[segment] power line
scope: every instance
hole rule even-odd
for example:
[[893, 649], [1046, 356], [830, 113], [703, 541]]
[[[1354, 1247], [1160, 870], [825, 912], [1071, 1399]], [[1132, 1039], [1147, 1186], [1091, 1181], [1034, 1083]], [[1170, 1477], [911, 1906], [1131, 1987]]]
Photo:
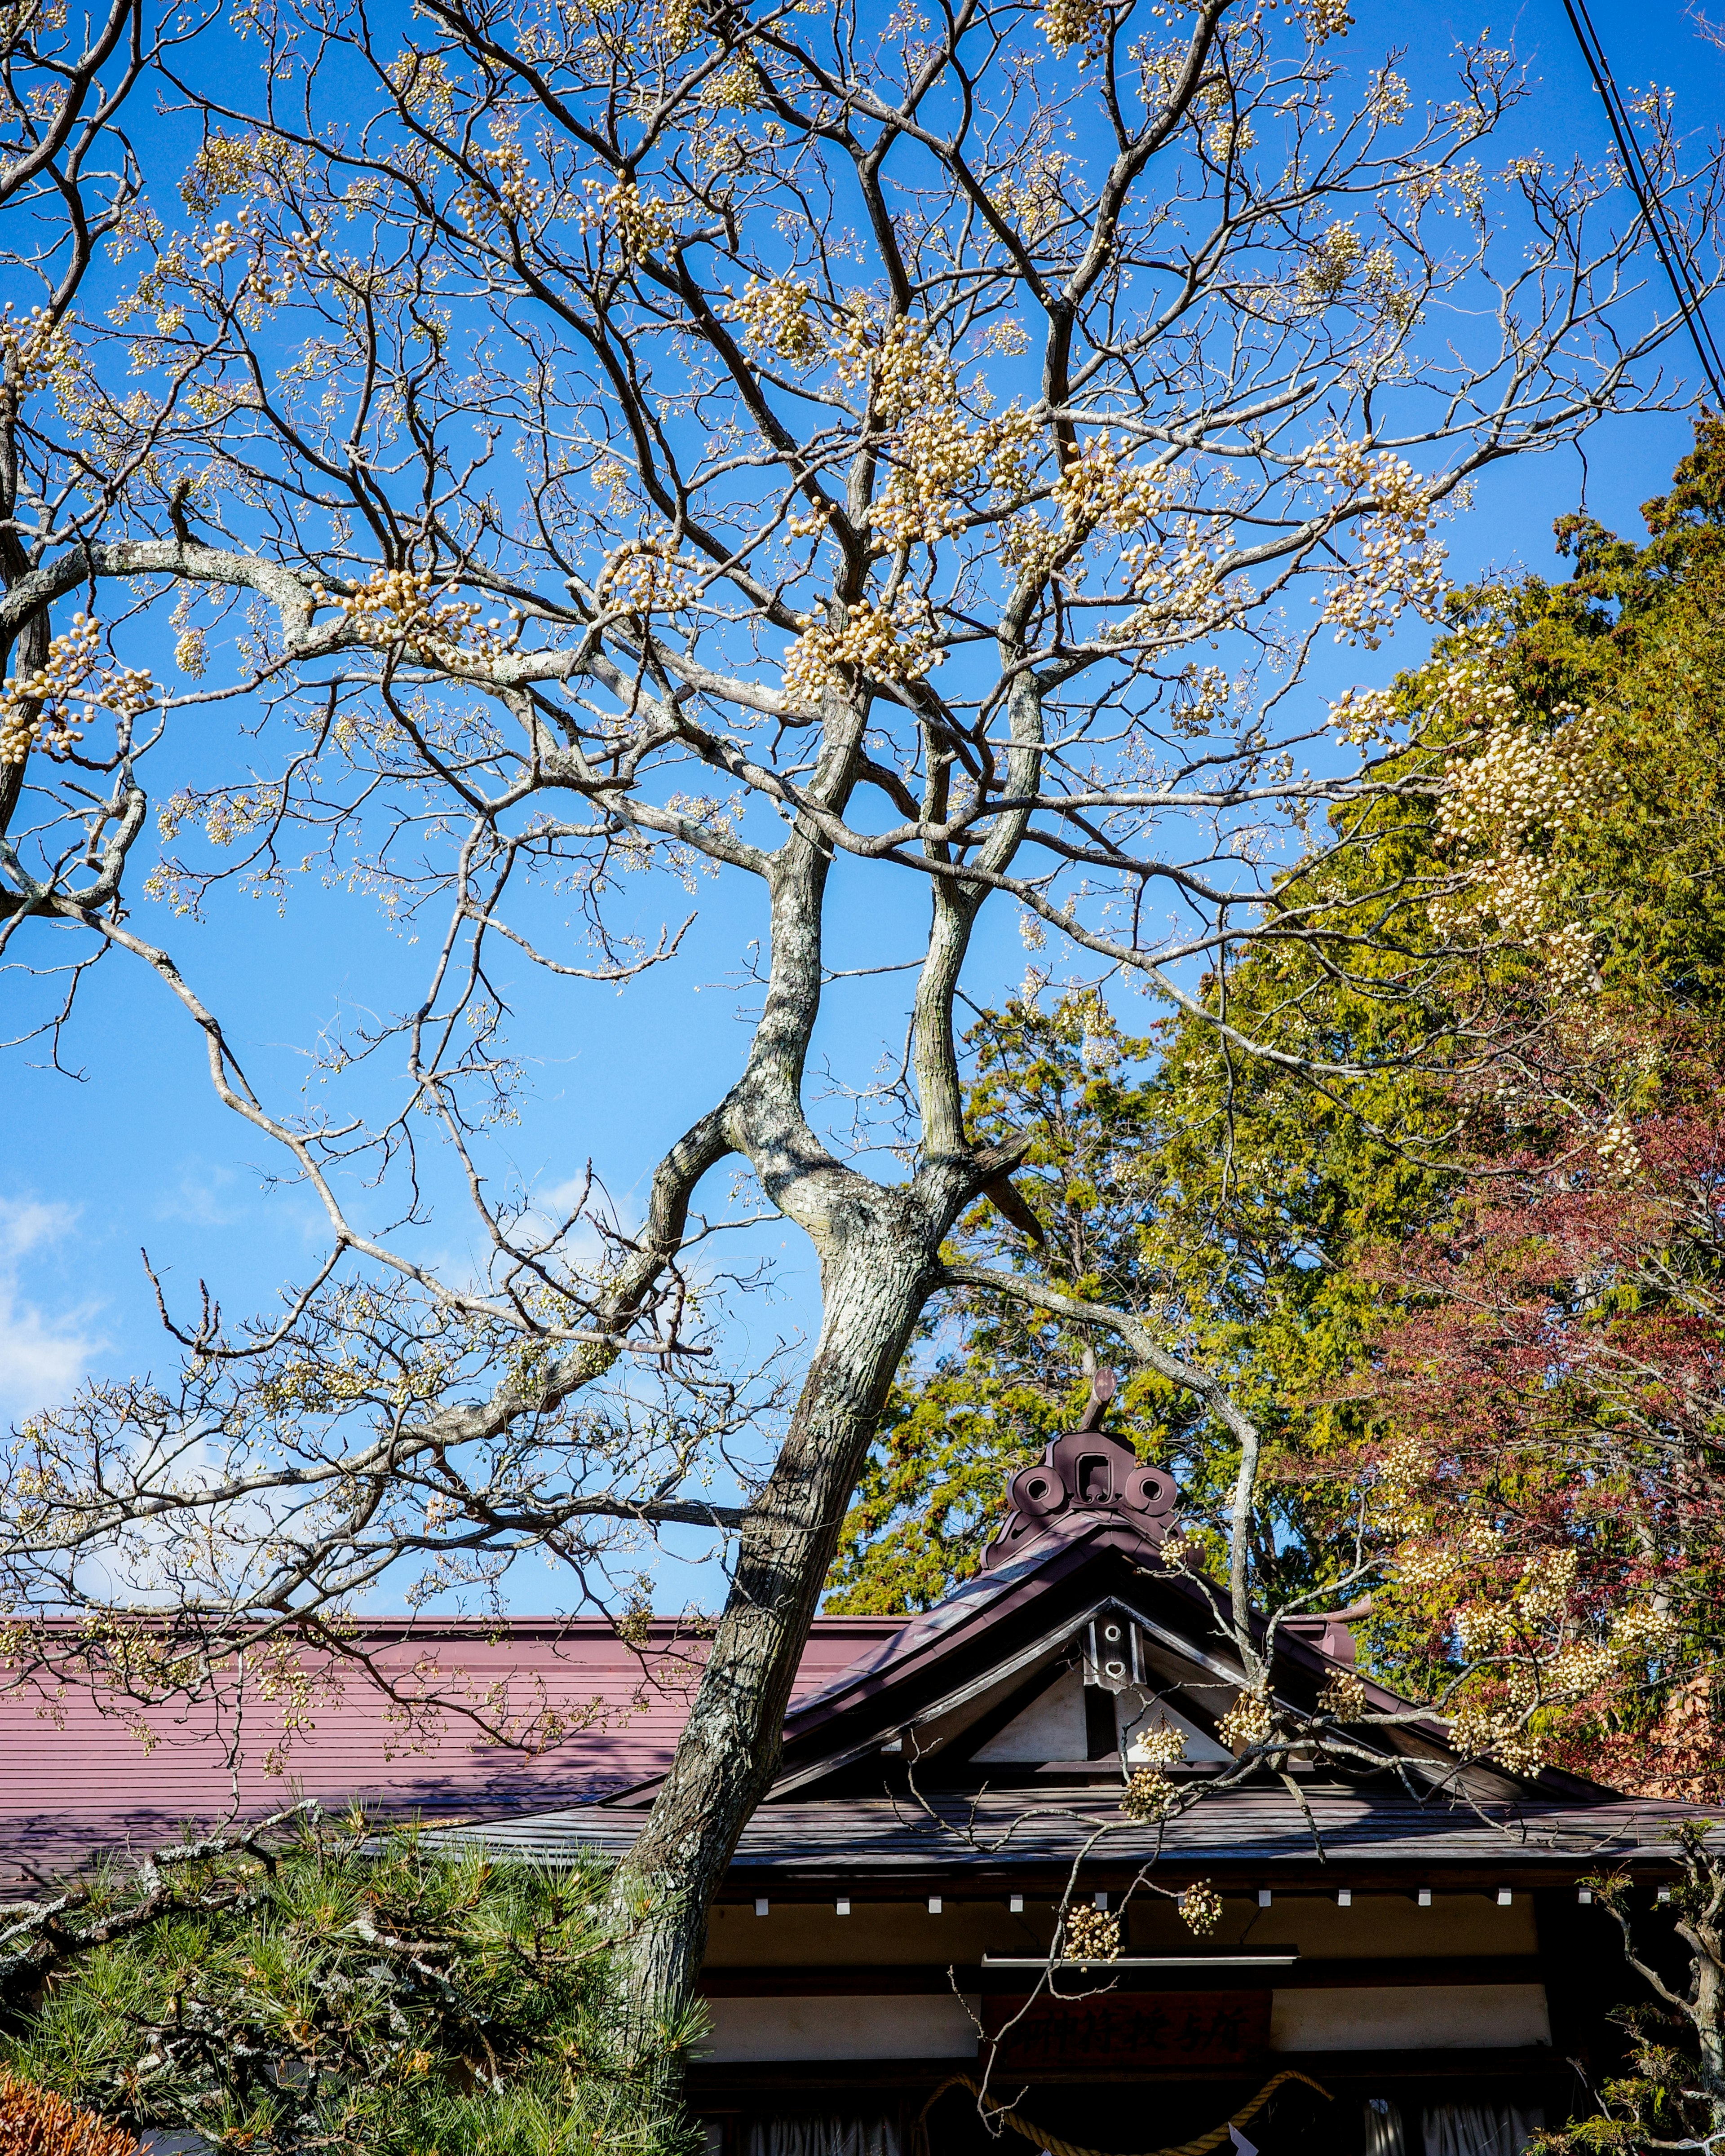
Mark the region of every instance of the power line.
[[1682, 239], [1671, 223], [1659, 187], [1648, 167], [1625, 102], [1615, 80], [1601, 39], [1589, 14], [1586, 0], [1565, 0], [1565, 8], [1605, 108], [1629, 185], [1637, 199], [1715, 397], [1725, 404], [1725, 362], [1702, 311], [1702, 299]]
[[1681, 239], [1669, 218], [1661, 192], [1646, 162], [1585, 0], [1564, 0], [1565, 10], [1604, 104], [1628, 183], [1637, 201], [1687, 326], [1699, 360], [1719, 407], [1725, 410], [1725, 360], [1702, 312], [1702, 298]]

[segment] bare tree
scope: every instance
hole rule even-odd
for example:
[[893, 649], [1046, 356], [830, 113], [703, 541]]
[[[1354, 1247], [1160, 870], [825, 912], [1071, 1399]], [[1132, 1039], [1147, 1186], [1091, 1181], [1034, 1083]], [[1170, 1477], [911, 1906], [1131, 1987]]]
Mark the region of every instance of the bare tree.
[[[46, 472], [33, 460], [33, 433], [19, 408], [64, 346], [63, 328], [102, 240], [123, 246], [135, 230], [141, 174], [118, 124], [123, 106], [148, 61], [141, 0], [113, 0], [105, 19], [86, 18], [81, 33], [69, 25], [64, 8], [21, 0], [0, 13], [0, 208], [8, 215], [8, 267], [20, 276], [18, 297], [7, 301], [0, 335], [0, 416], [6, 453], [0, 463], [0, 581], [9, 588], [35, 566], [30, 543], [43, 529], [35, 498]], [[50, 630], [49, 612], [38, 605], [8, 615], [0, 634], [0, 668], [14, 667], [13, 681], [31, 678], [47, 661]], [[0, 753], [0, 834], [7, 830], [17, 806], [28, 758], [14, 752], [36, 715], [8, 701], [7, 746]], [[39, 295], [26, 317], [19, 309], [26, 289]], [[50, 531], [62, 519], [64, 495], [47, 522]]]
[[[186, 1350], [173, 1385], [102, 1388], [29, 1425], [8, 1462], [3, 1559], [19, 1671], [91, 1657], [127, 1685], [205, 1686], [247, 1650], [315, 1635], [376, 1581], [489, 1589], [524, 1548], [597, 1567], [667, 1522], [734, 1530], [729, 1592], [685, 1738], [633, 1858], [633, 2003], [649, 2022], [690, 1995], [711, 1894], [773, 1767], [788, 1692], [850, 1492], [895, 1370], [930, 1299], [975, 1276], [943, 1264], [947, 1230], [981, 1193], [1014, 1218], [1013, 1143], [979, 1148], [966, 1133], [952, 1012], [984, 906], [1221, 1026], [1237, 1048], [1345, 1087], [1353, 1066], [1235, 1029], [1225, 1006], [1229, 955], [1251, 938], [1291, 938], [1342, 971], [1409, 954], [1397, 993], [1418, 998], [1443, 971], [1404, 935], [1429, 886], [1386, 886], [1368, 932], [1359, 893], [1276, 885], [1312, 815], [1441, 783], [1436, 768], [1296, 693], [1315, 638], [1375, 639], [1441, 587], [1440, 521], [1486, 467], [1664, 397], [1655, 357], [1667, 332], [1608, 172], [1493, 151], [1526, 91], [1509, 54], [1466, 49], [1440, 100], [1382, 64], [1343, 68], [1340, 5], [1077, 0], [878, 12], [424, 0], [400, 46], [344, 0], [252, 0], [157, 74], [203, 128], [181, 221], [135, 214], [122, 288], [8, 335], [16, 549], [0, 629], [22, 641], [0, 750], [20, 792], [0, 930], [14, 968], [136, 961], [202, 1031], [218, 1099], [280, 1148], [327, 1217], [328, 1257], [273, 1316], [244, 1325], [163, 1311]], [[767, 922], [761, 998], [740, 1070], [659, 1162], [639, 1221], [592, 1191], [554, 1219], [500, 1177], [490, 1130], [521, 1082], [506, 1033], [508, 969], [530, 963], [582, 998], [677, 957], [683, 893], [711, 873], [752, 886]], [[434, 950], [415, 1006], [326, 1043], [328, 1113], [291, 1115], [251, 1085], [199, 980], [196, 921], [232, 890], [280, 892], [316, 868], [365, 886]], [[726, 1371], [711, 1274], [696, 1194], [726, 1159], [819, 1256], [821, 1330], [768, 1460], [737, 1456], [743, 1502], [708, 1501], [733, 1435], [773, 1406], [774, 1373]], [[909, 982], [904, 1054], [849, 1145], [824, 1125], [809, 1083], [829, 909], [865, 871], [927, 889], [926, 938], [868, 934], [869, 971]], [[412, 1231], [439, 1159], [452, 1160], [483, 1225], [489, 1263], [472, 1281], [431, 1268]], [[1649, 149], [1698, 245], [1712, 244], [1718, 161], [1685, 178], [1667, 114], [1649, 107]], [[152, 805], [164, 850], [142, 871], [151, 772], [195, 729], [219, 748]], [[1181, 1385], [1218, 1390], [1137, 1319], [1086, 1310]], [[631, 932], [624, 877], [642, 869], [672, 878], [663, 932]], [[125, 654], [168, 630], [181, 680], [163, 687]], [[1240, 1417], [1236, 1530], [1255, 1502], [1255, 1441]], [[1236, 1531], [1233, 1621], [1249, 1642], [1245, 1536]], [[146, 932], [147, 894], [179, 924]], [[74, 1638], [38, 1620], [89, 1611]]]

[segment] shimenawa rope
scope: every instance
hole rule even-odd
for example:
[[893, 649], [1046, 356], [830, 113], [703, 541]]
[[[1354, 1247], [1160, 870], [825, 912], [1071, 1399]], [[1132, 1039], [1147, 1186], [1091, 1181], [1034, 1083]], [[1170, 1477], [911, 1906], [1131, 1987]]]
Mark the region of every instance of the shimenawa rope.
[[[973, 2078], [955, 2074], [936, 2087], [916, 2120], [919, 2142], [927, 2148], [927, 2120], [936, 2102], [950, 2090], [959, 2086], [971, 2091], [1006, 2126], [1039, 2145], [1047, 2156], [1107, 2156], [1107, 2153], [1086, 2148], [1049, 2135], [1045, 2131], [1019, 2118], [1016, 2112], [986, 2096]], [[1331, 2102], [1331, 2092], [1307, 2076], [1293, 2070], [1285, 2070], [1273, 2076], [1240, 2111], [1204, 2134], [1176, 2146], [1147, 2153], [1148, 2156], [1209, 2156], [1229, 2138], [1230, 2128], [1244, 2126], [1281, 2086], [1291, 2082], [1300, 2082]]]

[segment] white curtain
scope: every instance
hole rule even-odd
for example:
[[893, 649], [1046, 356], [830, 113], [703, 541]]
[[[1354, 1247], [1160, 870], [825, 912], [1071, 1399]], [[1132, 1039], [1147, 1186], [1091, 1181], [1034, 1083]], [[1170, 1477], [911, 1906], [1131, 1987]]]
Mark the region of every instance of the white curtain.
[[888, 2120], [831, 2118], [762, 2120], [749, 2124], [745, 2140], [745, 2156], [903, 2156], [897, 2128]]
[[1502, 2105], [1452, 2103], [1426, 2107], [1422, 2114], [1423, 2156], [1521, 2156], [1530, 2136], [1544, 2125], [1543, 2110], [1537, 2107], [1525, 2110]]
[[1400, 2107], [1391, 2099], [1376, 2097], [1368, 2099], [1365, 2107], [1363, 2144], [1364, 2156], [1409, 2156]]

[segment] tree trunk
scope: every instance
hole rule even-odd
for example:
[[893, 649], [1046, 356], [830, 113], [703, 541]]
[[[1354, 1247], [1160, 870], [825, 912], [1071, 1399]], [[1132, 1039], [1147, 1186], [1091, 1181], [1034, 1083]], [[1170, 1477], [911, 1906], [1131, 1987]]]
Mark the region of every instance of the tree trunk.
[[824, 1322], [816, 1352], [771, 1478], [741, 1532], [734, 1579], [691, 1712], [667, 1779], [618, 1882], [615, 1906], [622, 1920], [620, 2015], [637, 2061], [667, 2105], [674, 2104], [681, 2075], [678, 2061], [654, 2064], [665, 2030], [691, 2003], [706, 1943], [707, 1913], [744, 1826], [776, 1774], [787, 1702], [850, 1499], [893, 1378], [937, 1276], [938, 1245], [924, 1205], [909, 1191], [882, 1190], [840, 1170], [850, 1188], [834, 1209], [823, 1254]]
[[1713, 2133], [1725, 2129], [1725, 1969], [1722, 1969], [1718, 1935], [1698, 1926], [1692, 1931], [1681, 1924], [1678, 1930], [1688, 1937], [1692, 1948], [1692, 2006], [1690, 2015], [1696, 2030], [1704, 2083], [1710, 2102]]

